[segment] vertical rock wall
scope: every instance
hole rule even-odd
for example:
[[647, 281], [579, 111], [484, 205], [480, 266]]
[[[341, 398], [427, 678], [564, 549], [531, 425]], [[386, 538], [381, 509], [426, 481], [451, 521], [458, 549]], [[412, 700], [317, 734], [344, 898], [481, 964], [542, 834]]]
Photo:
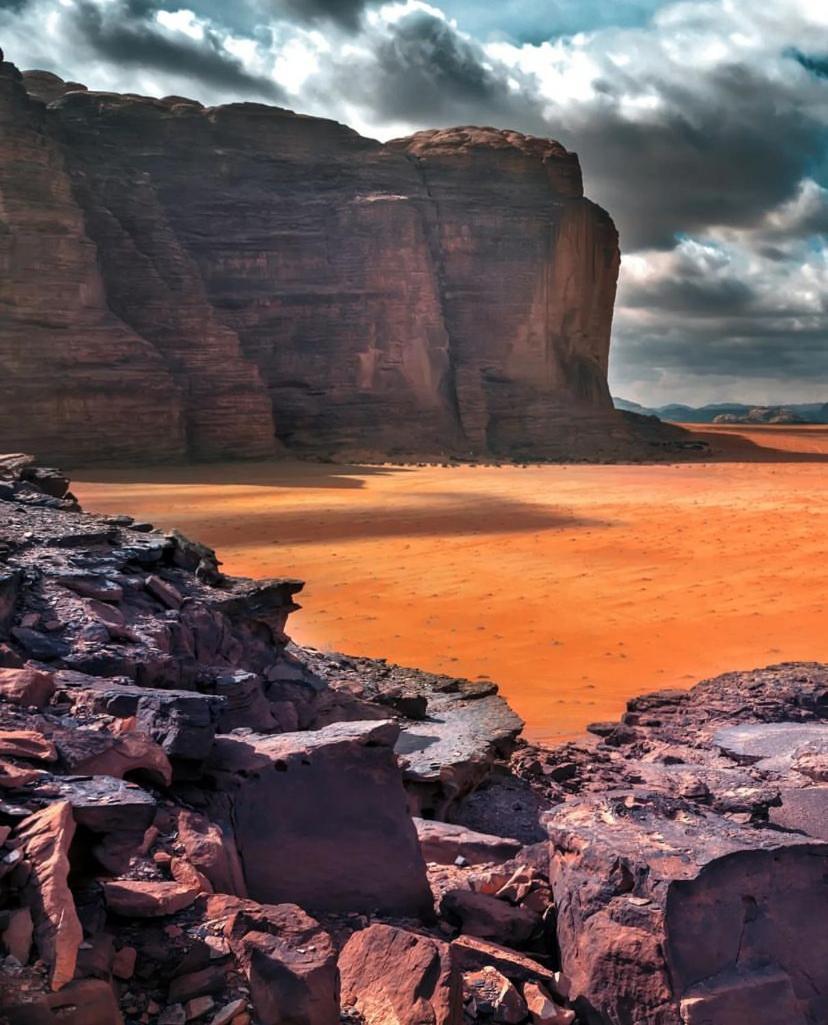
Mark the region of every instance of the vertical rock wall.
[[0, 443], [61, 460], [261, 457], [280, 450], [335, 455], [497, 455], [511, 457], [603, 454], [605, 447], [628, 437], [607, 392], [606, 370], [618, 258], [617, 234], [607, 214], [583, 198], [578, 160], [556, 143], [490, 128], [424, 132], [383, 146], [336, 123], [247, 102], [207, 110], [192, 100], [93, 93], [44, 73], [20, 73], [5, 63], [0, 73], [0, 258], [6, 271], [0, 290]]

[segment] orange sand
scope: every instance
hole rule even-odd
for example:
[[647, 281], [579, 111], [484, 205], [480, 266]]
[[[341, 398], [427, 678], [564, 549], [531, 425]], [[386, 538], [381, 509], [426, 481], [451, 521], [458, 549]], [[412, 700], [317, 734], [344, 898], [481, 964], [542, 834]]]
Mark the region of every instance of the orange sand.
[[500, 467], [345, 467], [296, 463], [244, 464], [78, 472], [75, 490], [88, 510], [129, 513], [165, 527], [175, 527], [214, 546], [231, 574], [297, 576], [309, 581], [291, 628], [297, 641], [456, 674], [496, 678], [537, 741], [576, 736], [589, 721], [618, 717], [628, 697], [652, 688], [684, 686], [711, 674], [791, 659], [828, 659], [828, 552], [828, 428], [702, 428], [699, 433], [723, 437], [738, 461], [676, 465]]

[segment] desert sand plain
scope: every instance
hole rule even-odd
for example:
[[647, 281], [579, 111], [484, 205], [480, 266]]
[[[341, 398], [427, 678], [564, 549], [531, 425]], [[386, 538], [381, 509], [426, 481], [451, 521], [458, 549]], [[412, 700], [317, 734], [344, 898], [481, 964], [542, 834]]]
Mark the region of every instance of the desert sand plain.
[[548, 741], [577, 736], [590, 721], [618, 718], [628, 697], [650, 689], [687, 686], [709, 675], [794, 659], [828, 659], [828, 427], [697, 427], [719, 450], [718, 459], [673, 464], [500, 466], [346, 466], [293, 462], [245, 463], [75, 471], [75, 490], [86, 509], [129, 513], [163, 527], [176, 527], [216, 548], [227, 572], [255, 576], [291, 575], [306, 580], [302, 610], [291, 619], [291, 633], [299, 643], [379, 657], [446, 673], [495, 679], [526, 722], [530, 739]]

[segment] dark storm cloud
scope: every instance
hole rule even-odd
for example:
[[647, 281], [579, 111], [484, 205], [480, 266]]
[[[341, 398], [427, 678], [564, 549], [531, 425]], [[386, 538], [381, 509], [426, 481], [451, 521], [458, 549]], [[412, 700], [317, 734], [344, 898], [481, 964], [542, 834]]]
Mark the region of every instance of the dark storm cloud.
[[462, 36], [448, 22], [425, 11], [415, 11], [401, 18], [372, 39], [372, 48], [366, 56], [328, 65], [312, 84], [320, 97], [338, 92], [361, 105], [370, 108], [373, 116], [385, 121], [404, 121], [420, 127], [441, 127], [451, 123], [501, 124], [528, 130], [544, 131], [546, 127], [538, 104], [528, 94], [511, 91], [505, 70], [489, 65], [478, 45]]
[[739, 378], [776, 378], [783, 384], [786, 379], [816, 382], [828, 380], [828, 352], [824, 327], [806, 328], [792, 335], [789, 325], [783, 323], [775, 327], [762, 320], [750, 321], [721, 319], [714, 334], [707, 326], [677, 325], [661, 330], [651, 331], [636, 329], [627, 335], [627, 328], [622, 328], [626, 358], [630, 368], [651, 367], [663, 371], [710, 378], [720, 376]]
[[[346, 62], [329, 61], [309, 86], [318, 102], [343, 97], [365, 109], [367, 118], [435, 128], [451, 123], [495, 124], [553, 136], [580, 154], [588, 195], [614, 214], [625, 250], [673, 247], [679, 234], [699, 232], [712, 224], [742, 227], [756, 224], [769, 210], [793, 197], [804, 175], [826, 156], [826, 132], [802, 98], [796, 83], [738, 63], [720, 66], [687, 85], [646, 69], [599, 76], [592, 85], [596, 99], [560, 109], [546, 103], [532, 75], [504, 68], [445, 20], [422, 11], [407, 15], [370, 39], [370, 55]], [[625, 97], [649, 90], [660, 100], [658, 108], [635, 119], [623, 106]]]
[[572, 130], [561, 132], [563, 142], [579, 150], [588, 194], [613, 213], [626, 250], [674, 246], [677, 233], [695, 233], [712, 225], [749, 226], [756, 223], [772, 208], [792, 198], [808, 168], [826, 152], [825, 130], [801, 104], [795, 88], [767, 79], [745, 66], [733, 65], [710, 74], [703, 95], [675, 84], [658, 83], [663, 109], [647, 120], [633, 121], [616, 108], [585, 110]]
[[170, 35], [163, 31], [153, 17], [160, 6], [149, 0], [121, 0], [102, 8], [91, 0], [80, 0], [73, 8], [74, 28], [100, 57], [121, 65], [130, 65], [188, 76], [215, 87], [237, 90], [242, 98], [253, 96], [278, 101], [284, 101], [284, 91], [271, 79], [248, 72], [240, 61], [224, 49], [221, 34], [208, 28], [202, 40], [195, 40], [181, 34]]
[[700, 276], [677, 279], [670, 277], [652, 283], [635, 286], [627, 290], [625, 297], [625, 306], [679, 312], [688, 315], [707, 317], [717, 317], [727, 312], [735, 314], [748, 309], [756, 295], [749, 285], [737, 279], [719, 279]]
[[334, 22], [354, 32], [359, 28], [366, 5], [365, 0], [278, 0], [273, 6], [274, 13], [283, 14], [292, 20], [309, 23], [322, 22]]
[[801, 66], [813, 74], [821, 78], [828, 78], [828, 55], [809, 55], [795, 50], [791, 53]]

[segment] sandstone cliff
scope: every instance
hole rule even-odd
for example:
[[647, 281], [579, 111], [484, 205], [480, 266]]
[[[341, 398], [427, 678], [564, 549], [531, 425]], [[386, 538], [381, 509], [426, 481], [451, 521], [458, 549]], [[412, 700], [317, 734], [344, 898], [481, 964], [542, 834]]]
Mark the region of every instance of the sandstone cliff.
[[95, 93], [42, 72], [25, 72], [0, 63], [0, 445], [66, 461], [262, 456], [280, 449], [316, 454], [547, 457], [621, 454], [633, 441], [632, 427], [612, 406], [605, 381], [619, 251], [615, 228], [607, 214], [584, 197], [577, 157], [555, 142], [489, 128], [424, 132], [383, 145], [336, 123], [248, 102], [207, 109], [192, 100]]

